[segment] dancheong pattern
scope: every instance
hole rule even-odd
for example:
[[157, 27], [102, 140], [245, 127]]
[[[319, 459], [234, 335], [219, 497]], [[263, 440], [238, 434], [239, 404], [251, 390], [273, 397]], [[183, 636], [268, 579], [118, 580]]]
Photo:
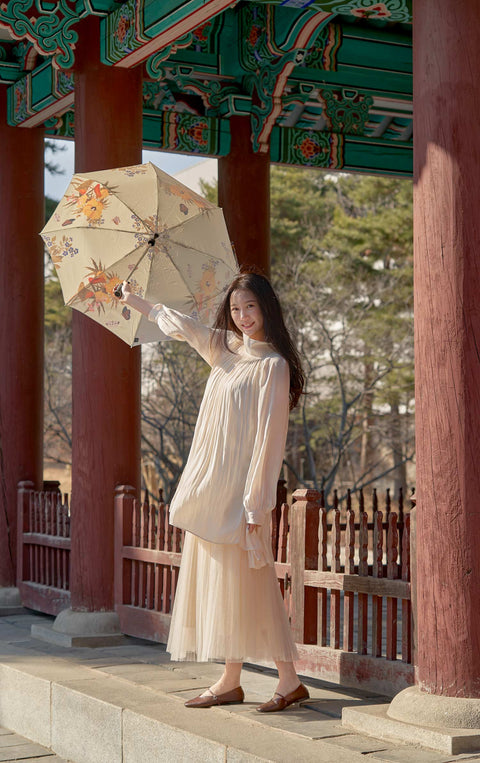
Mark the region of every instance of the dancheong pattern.
[[[225, 157], [230, 147], [229, 119], [238, 116], [250, 118], [253, 150], [267, 152], [278, 161], [324, 166], [341, 166], [344, 159], [346, 168], [409, 175], [412, 170], [412, 0], [263, 0], [243, 2], [191, 0], [186, 3], [145, 0], [0, 0], [0, 82], [8, 87], [8, 124], [30, 127], [44, 124], [48, 135], [74, 137], [75, 90], [72, 72], [81, 19], [95, 13], [100, 27], [100, 61], [111, 66], [143, 66], [143, 147]], [[385, 147], [385, 163], [377, 159]]]

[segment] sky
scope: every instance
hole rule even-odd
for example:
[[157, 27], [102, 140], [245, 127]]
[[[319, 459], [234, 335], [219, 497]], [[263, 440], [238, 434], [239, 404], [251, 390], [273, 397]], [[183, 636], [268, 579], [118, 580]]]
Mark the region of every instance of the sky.
[[[58, 165], [64, 170], [63, 174], [53, 175], [45, 170], [45, 195], [50, 198], [59, 201], [66, 189], [74, 172], [74, 141], [55, 140], [57, 145], [62, 146], [66, 150], [58, 151], [54, 154], [47, 152], [47, 160]], [[174, 174], [184, 169], [191, 167], [205, 160], [205, 157], [198, 157], [155, 151], [143, 151], [142, 158], [143, 164], [150, 161], [169, 174]]]

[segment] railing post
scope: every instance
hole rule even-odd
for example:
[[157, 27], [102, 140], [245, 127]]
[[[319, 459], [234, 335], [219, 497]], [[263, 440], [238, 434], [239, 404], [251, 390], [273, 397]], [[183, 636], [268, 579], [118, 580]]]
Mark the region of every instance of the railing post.
[[417, 603], [417, 515], [416, 505], [414, 505], [410, 512], [410, 573], [411, 595], [412, 627], [412, 641], [411, 660], [413, 665], [417, 666], [418, 632]]
[[304, 586], [304, 569], [318, 569], [318, 534], [319, 522], [320, 494], [317, 490], [302, 489], [296, 491], [293, 495], [293, 503], [290, 516], [291, 538], [290, 556], [291, 560], [292, 620], [292, 629], [294, 638], [297, 643], [317, 644], [317, 590]]
[[126, 594], [130, 589], [130, 582], [131, 580], [130, 569], [132, 562], [123, 560], [123, 547], [132, 543], [132, 525], [133, 507], [136, 493], [135, 488], [129, 485], [118, 485], [115, 491], [114, 524], [114, 608], [124, 603]]
[[19, 481], [17, 489], [17, 555], [16, 584], [19, 589], [24, 578], [25, 570], [28, 563], [23, 541], [23, 534], [29, 530], [29, 507], [31, 494], [34, 489], [34, 483], [31, 481]]

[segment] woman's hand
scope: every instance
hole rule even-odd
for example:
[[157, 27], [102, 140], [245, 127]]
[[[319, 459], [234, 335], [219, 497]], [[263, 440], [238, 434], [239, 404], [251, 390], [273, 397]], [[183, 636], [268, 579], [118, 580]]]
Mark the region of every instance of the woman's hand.
[[121, 287], [122, 285], [122, 296], [120, 297], [120, 301], [124, 303], [128, 303], [128, 295], [132, 293], [131, 284], [127, 281], [123, 281]]
[[260, 525], [253, 524], [247, 523], [247, 529], [249, 533], [252, 533], [256, 532], [258, 527], [260, 527]]
[[121, 283], [122, 294], [119, 298], [120, 302], [128, 304], [132, 308], [140, 312], [148, 317], [153, 307], [152, 303], [133, 293], [130, 283], [126, 280]]

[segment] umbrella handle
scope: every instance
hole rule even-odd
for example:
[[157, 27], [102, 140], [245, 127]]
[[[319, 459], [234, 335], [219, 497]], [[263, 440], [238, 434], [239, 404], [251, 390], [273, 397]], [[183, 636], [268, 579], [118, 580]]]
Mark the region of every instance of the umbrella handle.
[[122, 297], [123, 293], [122, 287], [122, 283], [119, 283], [115, 288], [113, 292], [116, 298], [117, 297], [119, 299]]

